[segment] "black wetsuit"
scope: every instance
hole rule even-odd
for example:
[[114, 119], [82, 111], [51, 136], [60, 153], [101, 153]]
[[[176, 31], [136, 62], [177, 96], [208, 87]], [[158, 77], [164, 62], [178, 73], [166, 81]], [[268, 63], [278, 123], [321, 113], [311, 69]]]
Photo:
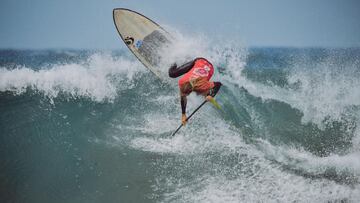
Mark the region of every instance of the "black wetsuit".
[[196, 59], [193, 60], [188, 62], [178, 67], [176, 63], [172, 65], [169, 69], [169, 77], [174, 78], [176, 78], [186, 73], [194, 66], [195, 62]]

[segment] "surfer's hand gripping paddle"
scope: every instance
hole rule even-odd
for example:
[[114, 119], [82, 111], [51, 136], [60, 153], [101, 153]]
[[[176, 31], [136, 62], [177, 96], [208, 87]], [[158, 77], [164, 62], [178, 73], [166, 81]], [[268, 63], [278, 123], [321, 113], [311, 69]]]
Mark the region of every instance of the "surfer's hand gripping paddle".
[[185, 125], [187, 121], [187, 119], [186, 114], [182, 114], [182, 119], [181, 117], [182, 123], [182, 125]]
[[[201, 107], [208, 101], [205, 100], [202, 104], [197, 107], [190, 115], [191, 116], [187, 117], [186, 121], [188, 121]], [[173, 136], [180, 130], [183, 125], [182, 123], [175, 131], [171, 136]]]
[[[206, 99], [202, 104], [201, 104], [191, 113], [189, 117], [187, 117], [186, 122], [202, 107], [207, 101]], [[210, 99], [209, 102], [213, 104], [216, 108], [221, 109], [220, 105], [216, 102], [214, 98]], [[173, 136], [180, 130], [183, 125], [182, 123], [174, 132], [171, 136]]]

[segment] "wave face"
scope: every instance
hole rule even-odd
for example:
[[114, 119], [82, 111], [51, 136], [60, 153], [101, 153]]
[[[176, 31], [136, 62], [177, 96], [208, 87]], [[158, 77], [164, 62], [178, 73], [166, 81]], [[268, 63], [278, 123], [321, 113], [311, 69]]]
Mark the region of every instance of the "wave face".
[[[49, 50], [45, 51], [24, 51], [0, 50], [0, 147], [2, 154], [0, 161], [0, 202], [341, 202], [360, 202], [360, 49], [245, 48], [224, 42], [222, 46], [214, 46], [202, 37], [189, 39], [179, 35], [178, 43], [169, 48], [174, 51], [164, 50], [164, 71], [171, 62], [183, 63], [182, 59], [200, 56], [209, 58], [217, 68], [214, 77], [214, 81], [220, 81], [224, 84], [216, 99], [222, 107], [220, 111], [206, 104], [174, 138], [169, 136], [180, 123], [180, 106], [175, 79], [165, 85], [141, 65], [127, 50], [110, 52]], [[188, 100], [188, 114], [203, 100], [192, 94]]]

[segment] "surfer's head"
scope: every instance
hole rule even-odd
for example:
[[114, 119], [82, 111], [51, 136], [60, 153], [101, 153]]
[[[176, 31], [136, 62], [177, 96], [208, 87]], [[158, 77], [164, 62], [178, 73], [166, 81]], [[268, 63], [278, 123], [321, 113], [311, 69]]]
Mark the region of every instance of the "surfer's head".
[[202, 95], [208, 95], [210, 90], [214, 87], [214, 82], [211, 82], [209, 81], [205, 78], [197, 78], [193, 80], [191, 80], [181, 85], [180, 84], [180, 89], [181, 95], [187, 95], [191, 93], [193, 91], [197, 93], [195, 94]]

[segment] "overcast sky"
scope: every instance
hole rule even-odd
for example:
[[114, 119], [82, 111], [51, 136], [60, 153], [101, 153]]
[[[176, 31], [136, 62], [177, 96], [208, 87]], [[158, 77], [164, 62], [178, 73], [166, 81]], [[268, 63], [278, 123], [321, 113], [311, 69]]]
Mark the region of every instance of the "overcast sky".
[[124, 46], [120, 40], [112, 20], [112, 9], [118, 7], [125, 7], [142, 13], [160, 24], [173, 27], [188, 35], [192, 33], [201, 33], [210, 38], [219, 37], [241, 40], [248, 46], [336, 47], [360, 47], [360, 1], [356, 0], [225, 0], [221, 1], [209, 0], [0, 0], [0, 48], [14, 48], [37, 49], [49, 48], [102, 49], [116, 49]]

